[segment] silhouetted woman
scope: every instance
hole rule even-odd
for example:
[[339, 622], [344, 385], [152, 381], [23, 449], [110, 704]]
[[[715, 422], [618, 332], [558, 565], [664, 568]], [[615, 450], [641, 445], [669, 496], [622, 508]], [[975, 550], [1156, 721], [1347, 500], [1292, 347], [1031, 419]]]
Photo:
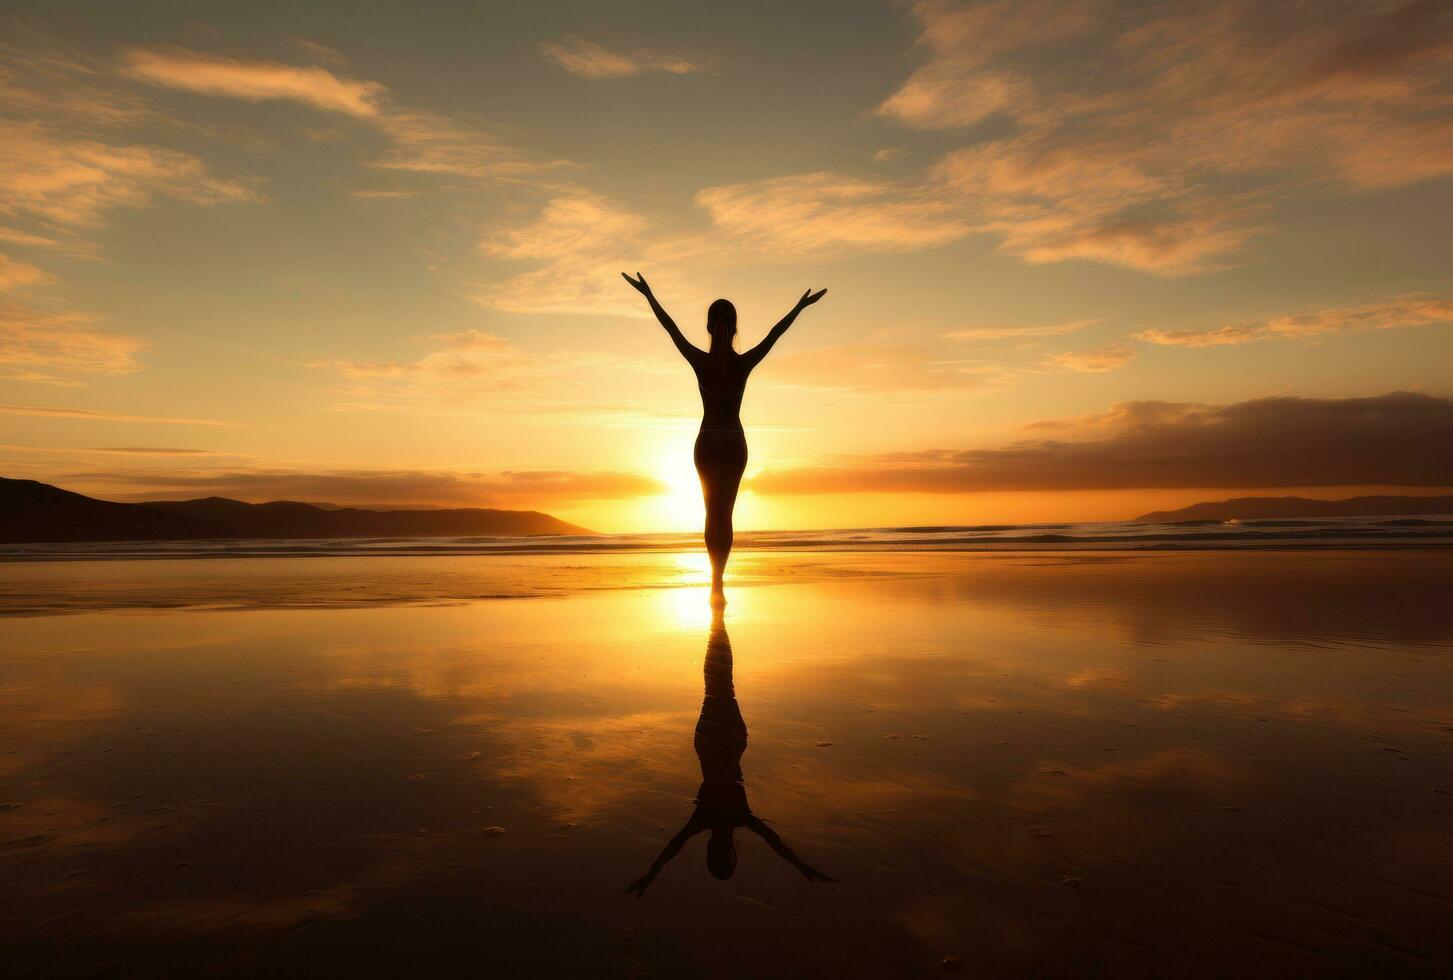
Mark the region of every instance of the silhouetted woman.
[[707, 329], [710, 336], [709, 350], [703, 351], [691, 344], [656, 299], [640, 272], [634, 280], [622, 272], [624, 279], [644, 295], [662, 326], [695, 372], [703, 404], [703, 420], [695, 445], [694, 460], [702, 485], [705, 504], [705, 541], [713, 569], [712, 594], [717, 600], [723, 597], [723, 575], [733, 540], [732, 513], [747, 459], [747, 445], [739, 414], [747, 378], [806, 307], [820, 300], [827, 290], [805, 292], [794, 308], [774, 326], [765, 339], [745, 354], [733, 349], [737, 328], [736, 308], [727, 299], [717, 299], [707, 310]]
[[691, 836], [710, 830], [706, 854], [707, 868], [715, 878], [725, 880], [733, 875], [736, 864], [734, 829], [743, 826], [757, 834], [780, 856], [811, 881], [835, 880], [804, 863], [767, 824], [750, 812], [740, 763], [747, 745], [747, 730], [734, 692], [732, 650], [720, 607], [715, 610], [704, 664], [705, 694], [693, 742], [703, 776], [692, 815], [656, 858], [647, 874], [629, 885], [627, 891], [641, 897], [665, 865], [677, 855]]

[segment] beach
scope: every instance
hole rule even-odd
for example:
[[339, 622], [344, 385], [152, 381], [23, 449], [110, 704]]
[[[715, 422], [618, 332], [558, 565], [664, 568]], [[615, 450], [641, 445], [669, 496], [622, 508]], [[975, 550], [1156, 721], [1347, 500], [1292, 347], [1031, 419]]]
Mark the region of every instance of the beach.
[[142, 976], [451, 973], [462, 971], [547, 976], [1253, 976], [1438, 975], [1453, 961], [1453, 604], [1453, 551], [1432, 547], [1345, 548], [1313, 549], [903, 551], [757, 548], [734, 555], [723, 621], [747, 744], [740, 763], [749, 807], [804, 862], [835, 881], [810, 882], [756, 834], [738, 830], [736, 874], [723, 882], [706, 873], [703, 838], [691, 839], [638, 901], [624, 894], [691, 815], [703, 774], [692, 737], [703, 711], [703, 660], [713, 628], [704, 557], [692, 551], [74, 559], [0, 562], [0, 952], [18, 975]]

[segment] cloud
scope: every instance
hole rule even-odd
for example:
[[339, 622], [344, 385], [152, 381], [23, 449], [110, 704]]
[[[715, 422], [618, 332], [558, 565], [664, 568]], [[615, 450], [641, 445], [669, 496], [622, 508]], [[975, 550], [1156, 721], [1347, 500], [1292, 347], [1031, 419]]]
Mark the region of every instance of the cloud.
[[1423, 394], [1400, 392], [1374, 397], [1333, 399], [1273, 397], [1220, 405], [1150, 402], [1125, 402], [1088, 421], [1107, 433], [1102, 438], [1081, 441], [1025, 440], [1000, 448], [925, 451], [863, 458], [855, 463], [765, 472], [750, 482], [754, 492], [765, 494], [896, 492], [939, 493], [1199, 488], [1262, 488], [1332, 486], [1453, 486], [1453, 455], [1443, 450], [1453, 443], [1453, 400]]
[[68, 479], [84, 478], [88, 487], [112, 487], [112, 496], [128, 499], [160, 499], [164, 497], [217, 495], [252, 501], [287, 499], [327, 502], [350, 505], [418, 505], [427, 506], [556, 505], [580, 501], [657, 496], [664, 487], [654, 479], [632, 473], [545, 471], [468, 472], [405, 470], [328, 470], [313, 472], [295, 469], [261, 468], [218, 471], [160, 470], [95, 470], [66, 475]]
[[175, 150], [139, 145], [114, 145], [61, 133], [40, 122], [0, 121], [0, 213], [32, 217], [64, 226], [92, 226], [98, 224], [103, 213], [116, 207], [146, 207], [157, 193], [202, 205], [258, 200], [253, 182], [215, 178], [198, 158]]
[[141, 366], [135, 356], [147, 345], [142, 339], [96, 327], [96, 318], [81, 314], [41, 313], [9, 302], [0, 302], [0, 370], [12, 379], [67, 384], [75, 384], [66, 378], [53, 376], [50, 372], [116, 375], [136, 372]]
[[376, 116], [372, 121], [391, 142], [390, 150], [372, 165], [380, 169], [427, 174], [445, 174], [476, 179], [516, 180], [566, 166], [566, 161], [536, 159], [519, 148], [497, 140], [484, 130], [468, 126], [434, 113], [396, 108]]
[[[384, 170], [495, 180], [519, 179], [565, 165], [563, 161], [537, 159], [477, 128], [436, 113], [390, 104], [383, 83], [343, 78], [320, 66], [300, 67], [265, 61], [246, 61], [178, 49], [131, 48], [124, 56], [124, 72], [154, 84], [205, 95], [243, 99], [247, 101], [284, 100], [350, 116], [377, 129], [389, 141], [388, 151], [371, 165]], [[294, 40], [295, 47], [332, 64], [341, 63], [342, 55], [326, 47]]]
[[892, 252], [925, 248], [945, 244], [968, 234], [972, 227], [959, 212], [939, 195], [886, 181], [860, 179], [827, 171], [747, 183], [714, 187], [701, 190], [694, 199], [718, 227], [765, 251], [815, 255], [840, 251]]
[[602, 355], [563, 350], [540, 357], [525, 352], [508, 339], [477, 329], [413, 338], [431, 348], [415, 359], [370, 361], [334, 360], [315, 362], [309, 366], [335, 372], [344, 382], [335, 390], [335, 410], [401, 412], [435, 415], [496, 413], [529, 423], [586, 422], [595, 426], [682, 421], [631, 403], [614, 403], [595, 400], [579, 380], [582, 371], [592, 369], [652, 371], [658, 366]]
[[131, 77], [158, 85], [205, 95], [218, 95], [251, 101], [282, 100], [299, 102], [321, 110], [341, 112], [358, 117], [371, 117], [379, 112], [378, 99], [384, 89], [379, 83], [341, 78], [321, 67], [298, 67], [274, 62], [244, 61], [175, 48], [131, 48], [123, 54], [123, 72]]
[[996, 327], [984, 328], [968, 328], [952, 331], [942, 335], [946, 338], [960, 340], [991, 340], [1008, 338], [1057, 336], [1075, 332], [1089, 326], [1099, 323], [1099, 319], [1083, 319], [1048, 325]]
[[[21, 28], [11, 44], [0, 43], [0, 113], [22, 120], [54, 120], [71, 127], [111, 129], [166, 121], [143, 98], [114, 83], [114, 63], [60, 48], [52, 39]], [[12, 21], [6, 28], [17, 27]]]
[[338, 407], [348, 409], [383, 410], [403, 408], [444, 413], [478, 407], [481, 401], [517, 398], [522, 389], [535, 387], [531, 381], [520, 377], [531, 373], [535, 363], [507, 340], [480, 330], [419, 338], [434, 343], [437, 348], [414, 360], [369, 361], [339, 360], [314, 362], [311, 367], [332, 369], [351, 384], [337, 392], [342, 400]]
[[869, 391], [878, 396], [926, 395], [998, 388], [1011, 380], [1013, 374], [996, 361], [946, 356], [940, 346], [879, 337], [822, 348], [775, 353], [760, 371], [760, 383], [775, 387], [795, 387], [819, 390]]
[[516, 274], [477, 290], [475, 300], [490, 308], [512, 312], [640, 315], [640, 300], [619, 277], [623, 270], [634, 271], [651, 249], [665, 247], [662, 241], [647, 243], [648, 221], [611, 199], [574, 188], [548, 200], [535, 218], [512, 228], [502, 228], [481, 243], [480, 250], [487, 256], [505, 260], [544, 263], [541, 267]]
[[216, 426], [229, 426], [235, 424], [223, 421], [181, 417], [138, 415], [77, 408], [40, 406], [20, 404], [0, 404], [0, 414], [4, 414], [112, 422], [137, 422]]
[[191, 456], [238, 455], [230, 453], [220, 453], [213, 451], [188, 448], [168, 447], [98, 447], [88, 451], [97, 452], [142, 455], [158, 455], [163, 456], [182, 455]]
[[345, 67], [348, 62], [346, 57], [339, 51], [331, 47], [305, 38], [294, 37], [288, 39], [288, 43], [315, 60], [330, 64], [336, 67]]
[[1089, 350], [1063, 353], [1049, 358], [1047, 362], [1052, 365], [1083, 373], [1099, 373], [1114, 370], [1130, 362], [1135, 356], [1135, 350], [1119, 345], [1111, 345]]
[[1436, 2], [1372, 5], [1342, 0], [1275, 8], [1245, 0], [1214, 4], [1145, 4], [1094, 0], [956, 3], [922, 0], [912, 6], [924, 62], [874, 110], [878, 117], [960, 141], [914, 178], [894, 183], [867, 181], [844, 174], [809, 174], [704, 190], [697, 200], [722, 227], [789, 253], [933, 248], [975, 232], [997, 235], [1002, 250], [1033, 264], [1087, 259], [1171, 277], [1206, 272], [1232, 265], [1253, 239], [1275, 230], [1270, 202], [1297, 192], [1365, 193], [1453, 175], [1453, 117], [1447, 110], [1453, 71], [1453, 8]]
[[[41, 269], [27, 263], [12, 259], [0, 253], [0, 293], [7, 292], [19, 287], [49, 281], [52, 277]], [[1, 358], [4, 351], [0, 351]]]
[[1394, 329], [1453, 322], [1453, 302], [1420, 295], [1409, 295], [1355, 307], [1332, 308], [1311, 313], [1283, 316], [1263, 321], [1229, 325], [1205, 330], [1146, 330], [1135, 335], [1137, 339], [1161, 345], [1196, 347], [1235, 345], [1269, 339], [1290, 339], [1353, 331]]
[[626, 53], [612, 51], [595, 42], [572, 37], [564, 41], [542, 43], [539, 48], [546, 58], [571, 73], [583, 78], [594, 79], [611, 79], [635, 76], [646, 73], [686, 74], [703, 71], [705, 66], [678, 56], [642, 49]]

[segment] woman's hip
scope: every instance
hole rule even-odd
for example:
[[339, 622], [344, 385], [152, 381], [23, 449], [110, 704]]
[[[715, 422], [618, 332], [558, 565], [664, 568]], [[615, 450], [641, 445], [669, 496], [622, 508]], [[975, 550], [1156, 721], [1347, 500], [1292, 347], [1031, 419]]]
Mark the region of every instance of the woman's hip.
[[698, 434], [694, 449], [694, 458], [698, 469], [734, 468], [739, 470], [745, 468], [748, 455], [745, 433], [741, 430], [703, 428]]

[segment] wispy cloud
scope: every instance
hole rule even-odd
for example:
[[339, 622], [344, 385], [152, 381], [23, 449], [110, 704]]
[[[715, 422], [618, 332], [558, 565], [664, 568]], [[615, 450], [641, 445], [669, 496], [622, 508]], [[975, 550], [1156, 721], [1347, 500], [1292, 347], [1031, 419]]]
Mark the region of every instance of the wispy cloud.
[[97, 327], [96, 317], [80, 314], [43, 313], [8, 302], [0, 302], [0, 370], [12, 379], [73, 385], [75, 381], [67, 377], [73, 373], [110, 375], [130, 373], [141, 369], [135, 355], [147, 345], [142, 339]]
[[918, 189], [885, 181], [859, 179], [837, 173], [819, 172], [756, 182], [707, 188], [696, 194], [696, 202], [719, 227], [758, 248], [774, 252], [812, 254], [853, 251], [904, 251], [941, 245], [960, 238], [972, 231], [972, 225], [954, 204], [926, 188]]
[[230, 426], [236, 424], [224, 421], [194, 418], [130, 414], [78, 408], [42, 406], [22, 404], [0, 404], [0, 414], [31, 416], [110, 422], [137, 422], [213, 426]]
[[484, 306], [505, 311], [530, 313], [639, 314], [639, 304], [620, 279], [621, 270], [634, 270], [649, 248], [663, 248], [661, 241], [646, 242], [647, 221], [640, 215], [604, 196], [576, 189], [549, 199], [535, 217], [517, 226], [500, 229], [480, 243], [480, 252], [493, 258], [534, 263], [537, 267], [479, 288], [474, 297]]
[[398, 412], [429, 415], [496, 413], [524, 423], [585, 422], [598, 426], [651, 423], [676, 423], [681, 420], [634, 404], [599, 400], [577, 382], [582, 370], [628, 367], [635, 371], [651, 371], [653, 365], [565, 350], [541, 357], [526, 353], [509, 340], [484, 331], [468, 330], [414, 338], [428, 348], [420, 357], [402, 360], [332, 360], [315, 362], [310, 366], [334, 372], [342, 382], [334, 392], [336, 410]]
[[94, 226], [110, 208], [146, 206], [158, 194], [204, 205], [255, 200], [259, 197], [254, 182], [214, 177], [199, 158], [179, 151], [144, 145], [115, 145], [65, 134], [40, 122], [0, 121], [0, 214], [34, 218], [65, 226]]
[[1332, 308], [1309, 313], [1277, 317], [1264, 321], [1234, 324], [1203, 330], [1147, 330], [1134, 335], [1139, 339], [1161, 345], [1196, 347], [1235, 345], [1270, 339], [1295, 339], [1352, 331], [1395, 329], [1453, 322], [1453, 301], [1414, 295], [1353, 307]]
[[131, 48], [122, 55], [123, 71], [129, 76], [154, 84], [205, 95], [218, 95], [250, 101], [281, 100], [300, 102], [325, 111], [335, 111], [361, 117], [372, 117], [379, 112], [378, 100], [384, 89], [379, 83], [339, 77], [327, 69], [315, 66], [301, 67], [266, 61], [245, 61], [176, 48]]
[[377, 168], [426, 174], [443, 174], [483, 180], [518, 180], [543, 174], [568, 165], [564, 160], [538, 158], [513, 145], [499, 140], [482, 128], [467, 125], [438, 114], [417, 110], [394, 108], [374, 118], [373, 122], [392, 143], [390, 151], [372, 164]]
[[1271, 200], [1298, 191], [1376, 191], [1453, 174], [1453, 122], [1446, 99], [1453, 76], [1453, 13], [1435, 0], [1373, 7], [1339, 0], [1317, 5], [1284, 5], [1271, 14], [1255, 2], [1145, 6], [1097, 0], [956, 3], [922, 0], [912, 7], [926, 61], [875, 110], [882, 118], [963, 139], [915, 178], [900, 183], [866, 182], [847, 175], [808, 174], [703, 191], [697, 200], [720, 225], [786, 251], [880, 251], [933, 247], [976, 232], [998, 235], [1003, 250], [1034, 264], [1083, 258], [1174, 277], [1226, 267], [1255, 237], [1275, 230]]
[[1121, 345], [1109, 345], [1093, 349], [1063, 353], [1047, 358], [1047, 364], [1083, 373], [1099, 373], [1114, 370], [1130, 362], [1135, 356], [1135, 350]]
[[207, 205], [259, 199], [256, 182], [215, 176], [199, 158], [181, 151], [138, 142], [125, 134], [145, 129], [150, 137], [175, 124], [115, 80], [113, 63], [66, 52], [47, 39], [28, 36], [26, 45], [0, 45], [0, 215], [15, 223], [0, 229], [0, 238], [17, 244], [77, 248], [76, 231], [98, 225], [109, 209], [146, 207], [159, 195]]
[[96, 452], [141, 455], [172, 456], [234, 456], [239, 455], [232, 453], [222, 453], [214, 451], [190, 448], [168, 447], [97, 447], [88, 451]]
[[1099, 323], [1099, 319], [1083, 319], [1047, 325], [1015, 326], [958, 329], [942, 335], [947, 338], [966, 341], [1032, 337], [1060, 336], [1074, 332]]
[[293, 37], [288, 39], [288, 43], [314, 60], [340, 68], [347, 66], [348, 60], [339, 50], [329, 46], [306, 38]]
[[[12, 259], [0, 253], [0, 293], [7, 292], [23, 286], [49, 281], [52, 277], [43, 270], [27, 263]], [[3, 307], [0, 307], [0, 316], [3, 316]]]
[[[125, 53], [123, 64], [127, 75], [158, 85], [199, 94], [254, 101], [279, 100], [296, 102], [318, 110], [350, 116], [376, 129], [389, 140], [389, 150], [372, 165], [380, 169], [493, 180], [518, 179], [562, 166], [564, 161], [538, 159], [494, 137], [486, 130], [440, 114], [393, 104], [381, 82], [346, 78], [318, 65], [298, 66], [266, 61], [237, 59], [173, 48], [132, 48]], [[304, 52], [337, 65], [342, 57], [338, 52], [308, 44], [297, 43]]]
[[869, 390], [879, 397], [897, 399], [997, 389], [1013, 381], [1015, 374], [996, 361], [952, 356], [952, 350], [946, 352], [941, 344], [900, 340], [882, 336], [851, 343], [774, 354], [753, 383], [776, 387], [795, 387], [826, 391], [845, 390], [861, 393]]
[[1105, 435], [1087, 441], [1025, 440], [1004, 447], [898, 453], [829, 466], [770, 471], [751, 481], [753, 492], [789, 494], [880, 492], [960, 493], [965, 492], [1209, 488], [1269, 488], [1299, 486], [1453, 486], [1453, 455], [1441, 450], [1453, 442], [1453, 400], [1400, 391], [1376, 397], [1336, 399], [1273, 397], [1222, 405], [1133, 402], [1118, 404], [1092, 421]]
[[628, 52], [613, 51], [595, 42], [578, 38], [571, 38], [563, 41], [542, 43], [539, 48], [546, 58], [574, 75], [590, 79], [616, 79], [650, 73], [685, 74], [703, 71], [706, 66], [679, 56], [646, 49], [638, 49]]

